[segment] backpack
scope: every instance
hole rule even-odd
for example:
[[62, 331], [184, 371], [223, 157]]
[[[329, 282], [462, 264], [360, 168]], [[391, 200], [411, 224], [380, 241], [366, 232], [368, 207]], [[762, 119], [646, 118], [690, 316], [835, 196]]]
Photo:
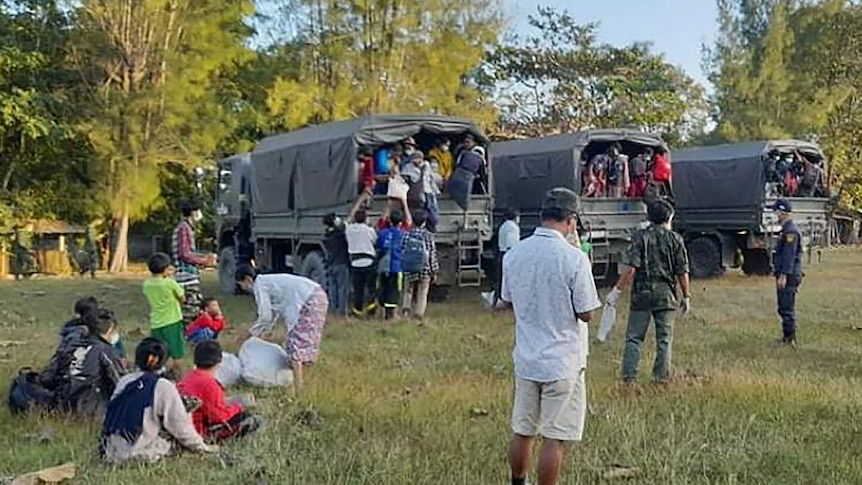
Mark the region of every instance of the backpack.
[[393, 232], [388, 229], [382, 234], [386, 237], [380, 240], [379, 241], [378, 274], [385, 274], [391, 272], [392, 258], [392, 246]]
[[35, 372], [28, 366], [19, 370], [18, 376], [13, 380], [10, 389], [7, 403], [10, 410], [13, 415], [22, 414], [37, 408], [48, 409], [54, 407], [54, 393], [50, 390], [42, 386], [39, 382], [39, 374]]
[[630, 164], [631, 169], [630, 170], [633, 178], [638, 179], [645, 176], [647, 171], [646, 162], [645, 158], [641, 155], [633, 158]]
[[621, 160], [617, 157], [618, 158], [611, 159], [608, 163], [608, 171], [607, 180], [609, 185], [617, 185], [620, 179], [622, 170], [621, 164]]
[[408, 184], [407, 202], [420, 208], [426, 202], [424, 184], [428, 165], [426, 162], [422, 167], [418, 181], [414, 181], [407, 177], [406, 180]]
[[428, 251], [426, 250], [424, 237], [412, 232], [405, 238], [401, 260], [402, 264], [402, 268], [405, 273], [419, 273], [423, 271], [428, 261]]

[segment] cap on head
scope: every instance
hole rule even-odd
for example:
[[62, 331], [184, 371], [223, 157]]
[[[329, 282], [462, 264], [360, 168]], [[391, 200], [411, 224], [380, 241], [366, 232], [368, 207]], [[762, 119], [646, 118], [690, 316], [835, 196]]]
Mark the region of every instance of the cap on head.
[[405, 146], [409, 146], [416, 147], [416, 143], [414, 139], [412, 137], [408, 137], [403, 143]]
[[569, 189], [560, 187], [552, 189], [546, 193], [543, 203], [541, 208], [543, 212], [548, 211], [558, 211], [564, 215], [578, 214], [580, 207], [579, 197], [576, 193]]
[[422, 151], [416, 150], [410, 156], [410, 160], [413, 161], [420, 160], [424, 160], [424, 155]]
[[779, 199], [773, 204], [772, 209], [773, 211], [778, 212], [792, 213], [792, 205], [788, 200], [784, 199]]

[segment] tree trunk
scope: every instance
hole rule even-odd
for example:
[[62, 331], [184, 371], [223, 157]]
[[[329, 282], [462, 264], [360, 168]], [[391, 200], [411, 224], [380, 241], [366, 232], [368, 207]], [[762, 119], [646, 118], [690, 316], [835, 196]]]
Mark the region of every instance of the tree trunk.
[[128, 268], [128, 253], [129, 247], [128, 242], [129, 220], [129, 214], [128, 207], [126, 204], [120, 213], [115, 216], [114, 231], [112, 238], [113, 246], [111, 253], [111, 262], [109, 268], [109, 272], [114, 273], [126, 272]]
[[16, 161], [14, 159], [10, 161], [10, 164], [3, 178], [2, 183], [2, 189], [4, 192], [7, 190], [16, 165]]

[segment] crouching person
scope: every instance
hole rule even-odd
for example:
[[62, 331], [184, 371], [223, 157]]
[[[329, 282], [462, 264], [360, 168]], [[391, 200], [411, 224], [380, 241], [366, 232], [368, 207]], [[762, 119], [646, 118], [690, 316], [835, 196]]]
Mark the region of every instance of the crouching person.
[[107, 461], [122, 462], [133, 460], [156, 461], [168, 455], [178, 447], [199, 453], [216, 452], [219, 447], [207, 445], [195, 430], [191, 418], [175, 385], [157, 373], [162, 371], [167, 357], [167, 349], [161, 340], [150, 337], [143, 340], [138, 346], [135, 353], [135, 363], [140, 370], [121, 379], [109, 404], [101, 434], [100, 453]]
[[247, 435], [258, 430], [262, 422], [259, 416], [249, 414], [240, 404], [226, 401], [223, 386], [215, 379], [215, 372], [222, 360], [222, 349], [217, 341], [209, 340], [197, 344], [194, 350], [194, 359], [195, 369], [187, 374], [178, 385], [181, 394], [199, 400], [201, 406], [192, 413], [192, 418], [196, 431], [209, 441], [218, 441]]
[[287, 330], [287, 338], [284, 345], [290, 361], [290, 366], [294, 374], [294, 384], [297, 392], [301, 389], [303, 381], [303, 367], [316, 361], [329, 303], [327, 295], [321, 286], [312, 280], [292, 274], [276, 274], [258, 275], [249, 265], [237, 269], [236, 278], [238, 286], [244, 291], [253, 293], [257, 307], [257, 322], [250, 328], [248, 336], [261, 337], [273, 330], [278, 319], [283, 320]]

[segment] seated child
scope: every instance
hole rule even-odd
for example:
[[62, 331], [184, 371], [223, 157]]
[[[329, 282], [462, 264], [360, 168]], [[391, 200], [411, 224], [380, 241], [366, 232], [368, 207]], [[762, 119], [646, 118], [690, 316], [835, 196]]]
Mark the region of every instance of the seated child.
[[225, 327], [225, 321], [220, 309], [219, 302], [214, 298], [204, 298], [202, 302], [202, 311], [191, 325], [187, 326], [184, 333], [189, 344], [195, 345], [207, 340], [216, 340]]
[[102, 309], [97, 311], [88, 329], [89, 337], [74, 348], [67, 366], [59, 370], [54, 380], [55, 386], [55, 398], [59, 409], [76, 413], [88, 417], [103, 415], [106, 407], [124, 370], [122, 363], [112, 347], [119, 338], [116, 321], [112, 312]]
[[170, 276], [171, 260], [167, 254], [161, 253], [155, 253], [148, 260], [147, 264], [152, 276], [143, 282], [143, 292], [149, 304], [150, 312], [151, 336], [160, 339], [166, 344], [169, 357], [172, 359], [172, 368], [175, 373], [181, 372], [181, 361], [185, 353], [185, 343], [183, 337], [184, 324], [182, 313], [182, 304], [186, 298], [183, 288]]
[[177, 446], [199, 453], [218, 452], [218, 447], [207, 445], [194, 428], [192, 420], [176, 387], [172, 382], [159, 376], [168, 357], [168, 352], [164, 343], [157, 338], [147, 337], [139, 344], [135, 353], [135, 362], [140, 370], [121, 379], [108, 406], [107, 414], [102, 428], [99, 450], [102, 457], [111, 462], [121, 462], [133, 460], [156, 461], [170, 454]]
[[241, 404], [226, 401], [223, 386], [213, 377], [222, 359], [222, 348], [216, 340], [206, 340], [195, 346], [194, 353], [195, 369], [184, 376], [178, 386], [180, 394], [200, 400], [200, 406], [191, 414], [196, 431], [210, 441], [219, 441], [234, 437], [241, 437], [257, 430], [261, 424], [260, 418], [245, 411]]

